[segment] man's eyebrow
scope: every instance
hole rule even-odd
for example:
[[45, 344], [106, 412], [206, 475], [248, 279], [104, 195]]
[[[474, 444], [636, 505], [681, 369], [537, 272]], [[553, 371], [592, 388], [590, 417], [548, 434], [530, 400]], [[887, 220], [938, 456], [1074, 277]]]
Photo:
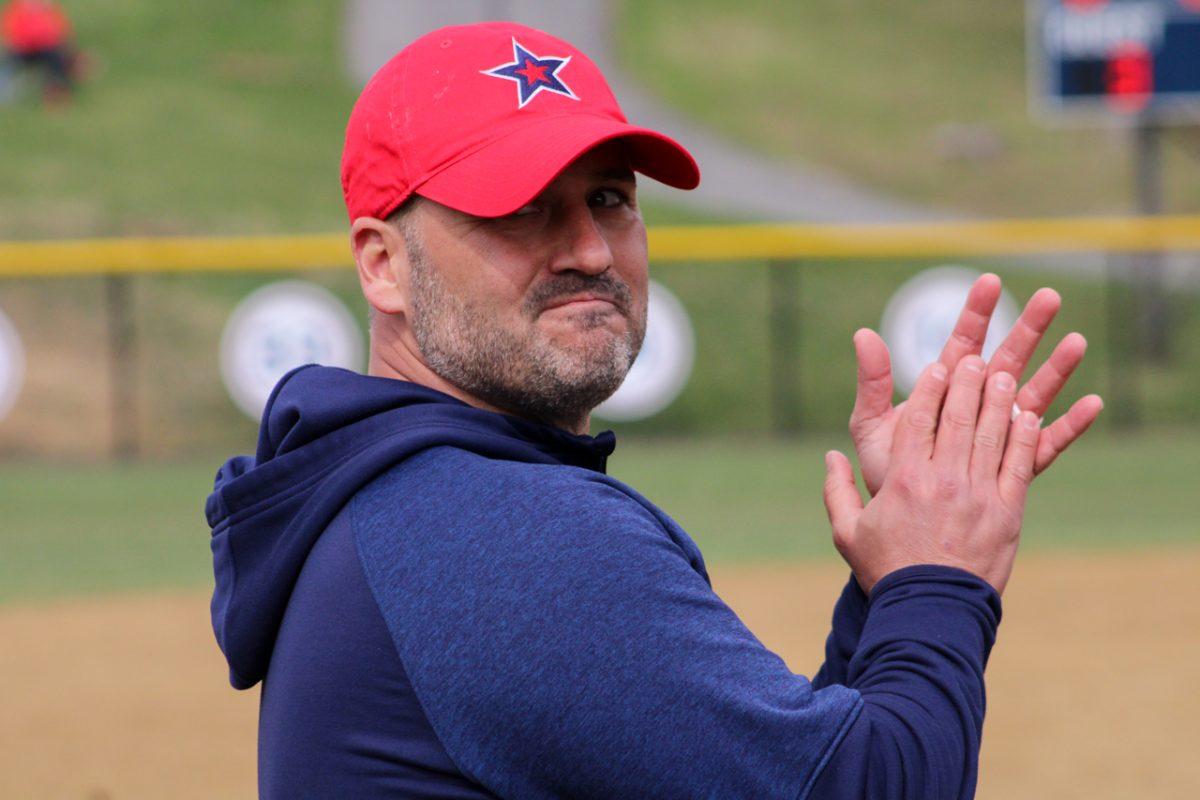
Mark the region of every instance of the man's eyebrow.
[[599, 170], [595, 173], [595, 177], [606, 180], [614, 180], [631, 182], [635, 182], [635, 174], [629, 167], [610, 167], [605, 169]]

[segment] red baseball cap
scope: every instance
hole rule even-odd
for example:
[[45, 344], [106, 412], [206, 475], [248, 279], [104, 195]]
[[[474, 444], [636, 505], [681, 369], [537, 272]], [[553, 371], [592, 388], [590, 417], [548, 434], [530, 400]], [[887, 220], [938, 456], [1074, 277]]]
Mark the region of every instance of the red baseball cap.
[[580, 155], [606, 140], [621, 139], [629, 144], [632, 169], [681, 190], [696, 188], [700, 178], [695, 160], [679, 143], [661, 133], [629, 124], [596, 64], [569, 43], [533, 28], [505, 21], [440, 28], [412, 42], [378, 71], [365, 87], [350, 115], [342, 161], [342, 183], [349, 216], [385, 218], [414, 193], [473, 216], [494, 217], [513, 213], [534, 198]]

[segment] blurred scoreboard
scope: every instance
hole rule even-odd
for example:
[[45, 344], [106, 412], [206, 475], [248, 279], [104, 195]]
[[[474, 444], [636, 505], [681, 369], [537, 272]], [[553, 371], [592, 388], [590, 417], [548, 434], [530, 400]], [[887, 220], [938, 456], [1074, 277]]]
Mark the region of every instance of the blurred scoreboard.
[[1036, 112], [1058, 118], [1071, 117], [1094, 118], [1131, 117], [1161, 121], [1200, 121], [1200, 0], [1028, 0], [1031, 94]]

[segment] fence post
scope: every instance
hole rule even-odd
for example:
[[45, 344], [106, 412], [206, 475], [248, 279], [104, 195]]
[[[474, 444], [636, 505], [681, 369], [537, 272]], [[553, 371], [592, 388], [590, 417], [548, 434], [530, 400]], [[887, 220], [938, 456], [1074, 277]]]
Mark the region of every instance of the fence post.
[[1110, 403], [1112, 424], [1118, 429], [1133, 429], [1141, 424], [1141, 387], [1142, 351], [1139, 324], [1141, 310], [1130, 301], [1136, 294], [1135, 282], [1136, 260], [1110, 254], [1107, 259], [1105, 290], [1105, 309], [1108, 357], [1108, 388], [1106, 400]]
[[[1165, 261], [1163, 252], [1143, 252], [1136, 257], [1132, 276], [1139, 308], [1137, 353], [1155, 363], [1167, 363], [1170, 354], [1172, 321], [1170, 317], [1171, 310], [1165, 290]], [[1151, 120], [1141, 120], [1134, 129], [1135, 145], [1135, 184], [1137, 213], [1143, 217], [1153, 217], [1163, 213], [1162, 147], [1163, 129]]]
[[112, 454], [117, 459], [134, 459], [139, 454], [137, 389], [136, 334], [132, 305], [131, 276], [109, 273], [105, 278], [109, 339]]
[[769, 287], [769, 358], [772, 429], [778, 435], [794, 435], [801, 430], [802, 422], [800, 375], [800, 314], [799, 303], [800, 281], [800, 265], [796, 262], [771, 261], [768, 265]]

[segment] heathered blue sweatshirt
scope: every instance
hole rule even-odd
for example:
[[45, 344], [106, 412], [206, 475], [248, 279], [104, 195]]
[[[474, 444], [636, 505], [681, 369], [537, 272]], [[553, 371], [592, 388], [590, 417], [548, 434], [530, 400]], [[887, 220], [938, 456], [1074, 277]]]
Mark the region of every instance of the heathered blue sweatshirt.
[[311, 366], [285, 375], [267, 404], [256, 456], [234, 458], [221, 467], [208, 506], [216, 580], [212, 609], [214, 629], [238, 689], [262, 683], [259, 741], [260, 793], [264, 798], [965, 798], [973, 796], [984, 707], [983, 670], [1000, 616], [999, 598], [985, 582], [960, 570], [930, 566], [907, 567], [882, 579], [867, 599], [852, 578], [836, 605], [824, 665], [810, 683], [762, 645], [712, 590], [698, 548], [674, 521], [641, 495], [603, 472], [616, 440], [611, 433], [587, 437], [480, 409], [415, 384]]

